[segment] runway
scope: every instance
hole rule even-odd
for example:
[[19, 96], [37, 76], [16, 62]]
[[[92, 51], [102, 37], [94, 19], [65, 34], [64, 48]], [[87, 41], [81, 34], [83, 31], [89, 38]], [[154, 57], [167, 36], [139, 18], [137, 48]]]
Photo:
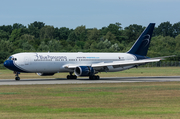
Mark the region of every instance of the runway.
[[138, 82], [165, 82], [180, 81], [180, 76], [176, 76], [162, 77], [163, 76], [157, 77], [158, 76], [154, 77], [113, 77], [107, 78], [109, 77], [98, 79], [100, 80], [90, 80], [87, 78], [70, 79], [61, 78], [53, 79], [22, 79], [19, 81], [15, 81], [15, 79], [0, 79], [0, 85], [28, 85], [45, 84], [83, 84], [100, 83], [121, 83], [125, 82], [129, 83]]

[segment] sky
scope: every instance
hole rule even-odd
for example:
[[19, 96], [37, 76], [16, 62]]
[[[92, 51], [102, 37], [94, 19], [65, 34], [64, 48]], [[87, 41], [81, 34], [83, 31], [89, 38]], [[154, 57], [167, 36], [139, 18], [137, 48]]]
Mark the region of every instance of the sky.
[[146, 26], [150, 23], [156, 23], [156, 28], [160, 23], [169, 21], [172, 24], [180, 22], [180, 14], [179, 16], [180, 9], [179, 4], [180, 6], [180, 0], [0, 0], [0, 26], [5, 25], [12, 25], [15, 23], [19, 23], [27, 26], [35, 21], [43, 22], [45, 25], [49, 25], [60, 28], [61, 27], [66, 27], [72, 29], [74, 29], [79, 26], [84, 25], [88, 28], [96, 28], [100, 29], [103, 27], [107, 27], [110, 23], [114, 24], [117, 22], [121, 23], [123, 28], [127, 27], [132, 24], [136, 24]]

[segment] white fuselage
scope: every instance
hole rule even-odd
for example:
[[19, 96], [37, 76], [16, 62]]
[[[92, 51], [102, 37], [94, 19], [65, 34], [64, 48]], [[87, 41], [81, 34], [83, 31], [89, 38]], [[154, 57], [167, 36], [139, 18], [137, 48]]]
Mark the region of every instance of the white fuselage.
[[[136, 60], [136, 57], [134, 55], [127, 53], [83, 53], [79, 52], [81, 53], [20, 53], [12, 55], [13, 58], [15, 58], [17, 59], [13, 61], [15, 66], [16, 66], [20, 69], [26, 72], [33, 73], [48, 73], [67, 72], [73, 72], [73, 69], [63, 67], [68, 65], [75, 66], [91, 66], [92, 64], [103, 63], [111, 63], [119, 61], [132, 61]], [[130, 66], [114, 68], [112, 66], [108, 66], [107, 69], [95, 69], [99, 72], [102, 71], [107, 71], [111, 72], [112, 71], [119, 71], [127, 69], [133, 67], [133, 65]]]

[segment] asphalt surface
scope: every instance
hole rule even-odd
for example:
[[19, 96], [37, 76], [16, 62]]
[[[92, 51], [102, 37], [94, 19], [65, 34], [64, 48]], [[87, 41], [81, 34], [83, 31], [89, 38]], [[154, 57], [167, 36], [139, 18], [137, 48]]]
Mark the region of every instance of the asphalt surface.
[[116, 77], [112, 78], [114, 77], [107, 78], [109, 77], [98, 79], [100, 80], [90, 80], [87, 78], [70, 79], [61, 78], [53, 79], [22, 79], [18, 81], [17, 81], [14, 79], [0, 79], [0, 85], [28, 85], [45, 84], [83, 84], [100, 83], [121, 83], [125, 82], [129, 83], [136, 82], [165, 82], [180, 81], [180, 76], [170, 76], [166, 77]]

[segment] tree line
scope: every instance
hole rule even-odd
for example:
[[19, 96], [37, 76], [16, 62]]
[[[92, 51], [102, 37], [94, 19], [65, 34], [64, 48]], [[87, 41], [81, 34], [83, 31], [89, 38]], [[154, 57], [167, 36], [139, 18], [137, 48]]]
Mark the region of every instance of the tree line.
[[[42, 22], [36, 21], [27, 25], [27, 27], [23, 25], [18, 23], [14, 23], [13, 25], [4, 25], [0, 26], [0, 63], [2, 63], [6, 58], [12, 54], [22, 52], [81, 52], [124, 52], [128, 51], [145, 28], [144, 26], [135, 24], [129, 25], [128, 27], [122, 28], [120, 23], [110, 24], [107, 26], [100, 29], [94, 28], [87, 28], [84, 25], [76, 27], [75, 29], [70, 29], [66, 27], [55, 28], [54, 26], [46, 25]], [[149, 57], [153, 57], [171, 55], [175, 55], [180, 56], [180, 22], [173, 24], [167, 21], [168, 22], [162, 22], [159, 26], [155, 27], [148, 54]], [[179, 60], [177, 56], [175, 60]]]

